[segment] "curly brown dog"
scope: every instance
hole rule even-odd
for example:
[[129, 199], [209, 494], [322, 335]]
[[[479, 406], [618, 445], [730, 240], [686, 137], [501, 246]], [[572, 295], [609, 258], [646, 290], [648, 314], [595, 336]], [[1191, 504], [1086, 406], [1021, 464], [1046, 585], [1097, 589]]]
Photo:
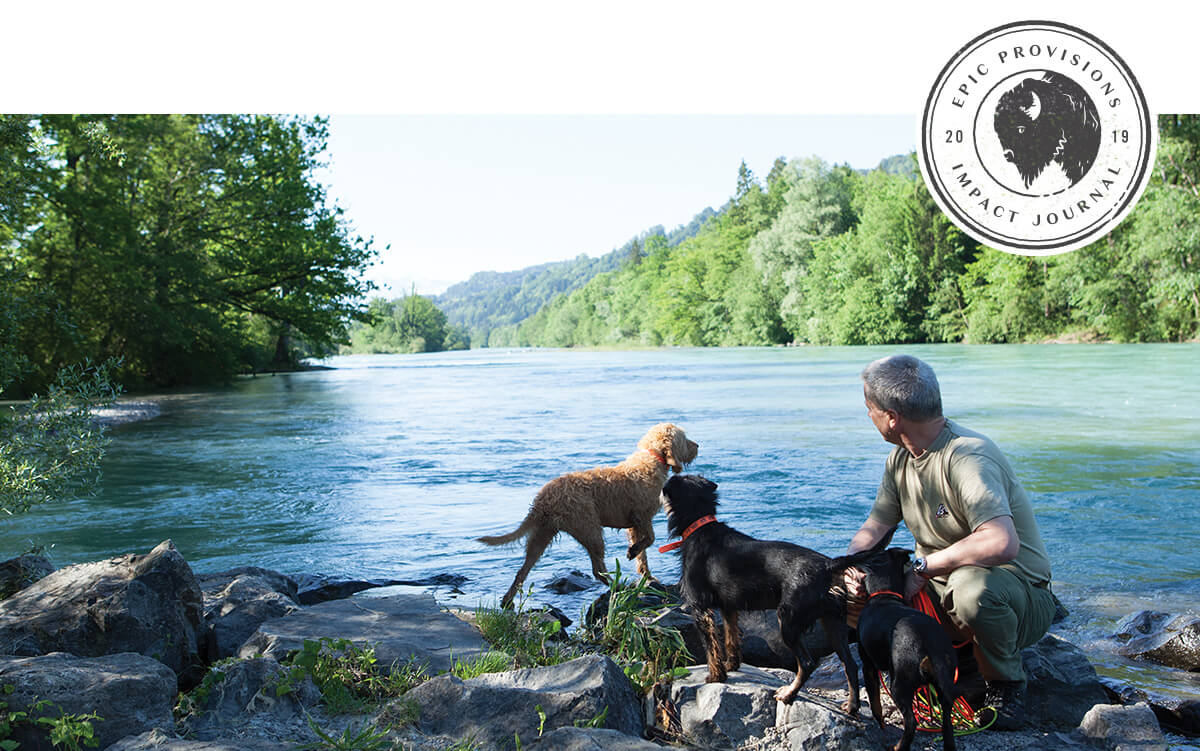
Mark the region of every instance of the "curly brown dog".
[[661, 423], [650, 429], [637, 444], [637, 450], [618, 465], [570, 473], [551, 480], [538, 492], [525, 519], [517, 529], [505, 535], [480, 537], [478, 541], [490, 545], [502, 545], [527, 536], [525, 559], [511, 586], [500, 602], [506, 608], [520, 589], [533, 566], [560, 531], [573, 536], [589, 553], [594, 577], [606, 581], [604, 527], [626, 528], [630, 544], [627, 553], [629, 559], [636, 559], [638, 574], [650, 576], [645, 551], [655, 540], [652, 521], [660, 506], [660, 492], [671, 468], [677, 473], [697, 456], [698, 444], [688, 439], [684, 430], [671, 423]]

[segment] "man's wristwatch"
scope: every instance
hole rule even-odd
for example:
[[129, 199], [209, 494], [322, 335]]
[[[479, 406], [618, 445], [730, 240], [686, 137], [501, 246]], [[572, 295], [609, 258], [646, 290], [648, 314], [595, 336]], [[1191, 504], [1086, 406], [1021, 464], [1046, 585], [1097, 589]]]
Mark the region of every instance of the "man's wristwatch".
[[930, 578], [927, 574], [927, 568], [928, 566], [926, 558], [922, 557], [916, 557], [912, 562], [910, 570], [914, 572], [923, 578]]

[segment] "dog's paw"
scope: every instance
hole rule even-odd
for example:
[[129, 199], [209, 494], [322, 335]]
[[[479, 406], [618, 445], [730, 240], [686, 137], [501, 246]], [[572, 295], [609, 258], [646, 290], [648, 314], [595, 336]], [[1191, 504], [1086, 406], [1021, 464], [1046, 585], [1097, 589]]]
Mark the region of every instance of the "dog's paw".
[[705, 683], [723, 683], [726, 681], [727, 675], [723, 673], [719, 673], [709, 672], [705, 679]]
[[849, 715], [853, 716], [857, 715], [861, 704], [857, 701], [849, 700], [849, 699], [841, 704], [842, 711]]
[[775, 700], [785, 704], [791, 704], [794, 700], [798, 689], [789, 684], [778, 689], [774, 694]]

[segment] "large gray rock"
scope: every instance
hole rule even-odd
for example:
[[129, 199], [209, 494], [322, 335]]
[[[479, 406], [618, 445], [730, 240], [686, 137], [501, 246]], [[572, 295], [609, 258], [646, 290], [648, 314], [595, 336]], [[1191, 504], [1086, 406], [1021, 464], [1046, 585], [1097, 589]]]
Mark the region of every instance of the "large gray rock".
[[[130, 653], [84, 658], [62, 653], [54, 653], [45, 656], [25, 657], [0, 656], [0, 685], [13, 685], [15, 693], [3, 697], [10, 711], [34, 711], [31, 706], [39, 700], [48, 700], [61, 709], [62, 713], [83, 715], [95, 712], [104, 719], [92, 723], [101, 748], [124, 737], [157, 728], [169, 729], [174, 727], [172, 708], [177, 688], [176, 674], [159, 661], [138, 654]], [[15, 738], [24, 749], [50, 748], [47, 731], [38, 727], [23, 726], [16, 729]], [[46, 708], [40, 716], [56, 716], [59, 712]]]
[[775, 690], [791, 681], [795, 675], [782, 670], [770, 670], [746, 666], [729, 674], [725, 683], [706, 683], [707, 668], [704, 664], [690, 667], [690, 675], [672, 682], [665, 697], [655, 697], [654, 722], [670, 737], [680, 737], [686, 743], [706, 748], [732, 749], [753, 736], [760, 736], [776, 722]]
[[[780, 634], [776, 610], [763, 611], [739, 611], [738, 623], [742, 638], [742, 652], [743, 664], [766, 668], [780, 668], [793, 671], [797, 668], [797, 659], [784, 643]], [[654, 624], [679, 630], [694, 661], [705, 660], [705, 649], [700, 630], [693, 615], [680, 606], [675, 606], [650, 620]], [[814, 657], [819, 658], [833, 653], [826, 645], [826, 639], [821, 624], [817, 623], [802, 636], [804, 643]], [[723, 622], [718, 612], [713, 620], [723, 629]]]
[[145, 555], [127, 555], [100, 562], [79, 564], [55, 571], [0, 604], [0, 653], [31, 656], [63, 651], [80, 656], [98, 656], [132, 651], [155, 658], [176, 672], [185, 686], [190, 686], [204, 672], [197, 646], [202, 632], [202, 596], [194, 574], [169, 539]]
[[467, 577], [455, 574], [441, 573], [417, 580], [373, 579], [365, 580], [348, 579], [320, 574], [303, 574], [294, 578], [298, 586], [298, 600], [303, 605], [311, 605], [338, 599], [345, 599], [359, 592], [370, 589], [394, 586], [429, 587], [445, 587], [452, 591], [458, 591], [458, 586], [468, 581]]
[[285, 677], [286, 670], [272, 659], [256, 658], [213, 667], [199, 688], [189, 696], [192, 702], [189, 713], [179, 723], [188, 736], [203, 740], [209, 740], [254, 726], [270, 724], [304, 730], [304, 712], [320, 703], [320, 692], [307, 676], [289, 692], [280, 695], [276, 689]]
[[1190, 615], [1181, 615], [1173, 618], [1166, 613], [1144, 611], [1130, 615], [1119, 624], [1114, 638], [1125, 643], [1117, 649], [1120, 653], [1131, 658], [1148, 660], [1186, 671], [1200, 671], [1200, 618]]
[[781, 732], [787, 748], [793, 751], [878, 751], [883, 745], [883, 736], [878, 726], [863, 713], [853, 717], [846, 714], [834, 703], [801, 691], [791, 705], [777, 704], [776, 732]]
[[285, 616], [299, 609], [300, 604], [297, 598], [297, 584], [291, 578], [277, 572], [256, 567], [243, 567], [224, 572], [196, 576], [203, 593], [204, 617], [212, 633], [206, 658], [211, 662], [236, 655], [240, 647], [264, 621]]
[[1052, 634], [1048, 634], [1035, 644], [1021, 652], [1027, 677], [1027, 721], [1031, 726], [1064, 730], [1075, 729], [1092, 706], [1108, 703], [1108, 697], [1093, 667], [1078, 647]]
[[161, 730], [154, 730], [139, 735], [127, 737], [107, 747], [104, 751], [293, 751], [297, 746], [293, 743], [274, 742], [268, 740], [248, 738], [240, 738], [233, 740], [219, 740], [205, 741], [181, 739]]
[[[762, 667], [773, 667], [793, 671], [798, 667], [796, 657], [782, 640], [776, 610], [764, 611], [743, 611], [739, 613], [738, 623], [742, 636], [743, 663]], [[827, 646], [827, 640], [822, 624], [817, 622], [803, 634], [802, 640], [811, 655], [817, 659], [832, 654], [833, 650]]]
[[1079, 726], [1084, 735], [1109, 751], [1166, 751], [1167, 745], [1154, 713], [1146, 703], [1139, 703], [1131, 706], [1115, 705], [1097, 705], [1087, 712]]
[[543, 586], [545, 588], [560, 594], [568, 594], [587, 590], [599, 586], [600, 582], [578, 570], [572, 570], [556, 577]]
[[663, 747], [639, 737], [625, 734], [615, 730], [568, 727], [563, 727], [546, 733], [534, 745], [523, 744], [523, 748], [538, 749], [545, 751], [661, 751]]
[[4, 600], [54, 571], [54, 567], [46, 557], [41, 555], [27, 554], [0, 563], [0, 600]]
[[[590, 721], [607, 711], [603, 727], [639, 737], [643, 728], [641, 706], [634, 687], [616, 664], [606, 656], [590, 655], [558, 665], [484, 675], [464, 681], [450, 675], [442, 675], [414, 688], [406, 694], [405, 699], [415, 701], [420, 713], [418, 727], [423, 732], [460, 738], [472, 737], [486, 749], [515, 749], [515, 736], [519, 736], [523, 746], [537, 739], [540, 725], [544, 731]], [[539, 715], [538, 705], [545, 716], [544, 725]]]
[[1121, 704], [1130, 704], [1143, 702], [1149, 705], [1158, 719], [1161, 726], [1194, 737], [1200, 737], [1200, 675], [1161, 668], [1162, 674], [1150, 682], [1135, 686], [1112, 678], [1101, 677], [1101, 681]]
[[423, 593], [329, 601], [300, 610], [284, 617], [264, 622], [237, 652], [240, 657], [266, 656], [282, 661], [290, 654], [301, 649], [305, 640], [346, 638], [359, 646], [373, 646], [379, 664], [385, 667], [412, 661], [426, 664], [431, 673], [450, 669], [454, 660], [470, 660], [487, 650], [478, 629], [440, 609], [432, 595]]
[[[650, 709], [657, 727], [667, 737], [678, 738], [690, 746], [709, 749], [758, 748], [780, 751], [828, 749], [875, 751], [881, 746], [883, 737], [877, 726], [862, 715], [854, 717], [847, 715], [834, 703], [809, 692], [812, 680], [790, 706], [774, 701], [774, 691], [794, 679], [794, 673], [780, 669], [763, 669], [747, 666], [729, 674], [726, 683], [704, 683], [708, 667], [699, 664], [690, 668], [691, 673], [665, 689], [657, 688]], [[845, 683], [843, 678], [835, 691], [844, 697]]]

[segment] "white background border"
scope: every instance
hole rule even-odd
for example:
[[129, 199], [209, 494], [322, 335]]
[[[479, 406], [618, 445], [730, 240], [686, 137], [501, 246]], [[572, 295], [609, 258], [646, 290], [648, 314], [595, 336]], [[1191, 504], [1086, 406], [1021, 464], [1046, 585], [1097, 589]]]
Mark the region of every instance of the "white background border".
[[5, 3], [5, 42], [0, 48], [0, 111], [431, 113], [576, 113], [919, 114], [937, 72], [963, 44], [990, 28], [1017, 20], [1055, 20], [1079, 26], [1108, 43], [1134, 71], [1154, 112], [1200, 112], [1200, 87], [1195, 86], [1194, 25], [1179, 15], [1180, 7], [1155, 0], [1134, 5], [1087, 2], [1009, 2], [969, 8], [964, 2], [892, 3], [838, 2], [815, 8], [799, 2], [566, 2], [362, 2], [229, 0], [182, 4], [142, 0], [101, 3], [72, 1], [51, 4]]

